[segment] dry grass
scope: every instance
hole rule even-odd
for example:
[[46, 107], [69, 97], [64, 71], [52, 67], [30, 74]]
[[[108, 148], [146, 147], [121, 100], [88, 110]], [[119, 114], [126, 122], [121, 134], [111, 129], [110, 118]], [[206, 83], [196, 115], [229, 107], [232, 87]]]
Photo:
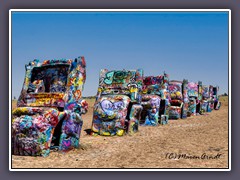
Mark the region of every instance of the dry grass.
[[[206, 115], [191, 117], [184, 120], [170, 120], [169, 124], [163, 126], [153, 127], [140, 127], [139, 132], [131, 136], [127, 135], [122, 137], [115, 137], [91, 136], [86, 134], [85, 129], [89, 129], [91, 126], [94, 99], [88, 100], [90, 106], [87, 114], [83, 116], [84, 122], [83, 129], [81, 135], [81, 147], [64, 154], [60, 152], [51, 152], [49, 156], [47, 157], [12, 156], [12, 167], [15, 168], [228, 168], [228, 97], [221, 97], [222, 105], [219, 111], [214, 111]], [[185, 154], [195, 156], [200, 156], [205, 153], [210, 156], [221, 154], [220, 158], [216, 159], [170, 159], [165, 157], [167, 153]]]

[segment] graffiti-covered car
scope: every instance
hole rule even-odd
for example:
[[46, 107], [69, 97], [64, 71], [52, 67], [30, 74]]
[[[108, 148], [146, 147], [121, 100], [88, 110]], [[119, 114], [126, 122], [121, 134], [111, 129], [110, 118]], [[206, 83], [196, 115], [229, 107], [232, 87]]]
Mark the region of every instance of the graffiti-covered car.
[[219, 100], [219, 86], [214, 86], [213, 89], [213, 93], [212, 97], [214, 104], [214, 108], [215, 110], [219, 110], [221, 106], [221, 102]]
[[138, 130], [139, 122], [142, 109], [141, 102], [141, 94], [143, 82], [143, 69], [133, 70], [114, 70], [110, 71], [106, 69], [101, 69], [100, 74], [99, 85], [93, 112], [93, 116], [92, 129], [93, 134], [103, 135], [110, 136], [116, 135], [121, 136], [126, 133], [133, 133]]
[[24, 66], [26, 70], [24, 82], [20, 96], [17, 103], [17, 108], [12, 111], [12, 154], [17, 155], [48, 156], [52, 147], [64, 151], [79, 147], [79, 142], [80, 134], [83, 122], [81, 115], [87, 112], [88, 105], [85, 100], [82, 100], [82, 93], [86, 77], [86, 65], [84, 57], [79, 57], [73, 60], [69, 59], [50, 60], [46, 60], [41, 63], [37, 59]]
[[198, 83], [192, 82], [188, 82], [188, 96], [189, 100], [188, 111], [188, 116], [196, 115], [197, 114], [201, 114], [201, 109], [202, 93], [202, 83], [200, 80]]
[[202, 88], [202, 98], [201, 109], [202, 113], [208, 112], [210, 98], [209, 91], [209, 86], [203, 85]]
[[[183, 93], [185, 88], [185, 81], [179, 81], [173, 80], [169, 82], [169, 87], [168, 85], [170, 96], [170, 104], [169, 115], [169, 119], [176, 119], [183, 118], [184, 111], [184, 107], [186, 103], [184, 103], [184, 99]], [[184, 93], [185, 96], [187, 94], [185, 93]]]
[[142, 103], [143, 109], [141, 115], [141, 119], [140, 124], [147, 125], [155, 126], [159, 124], [167, 124], [168, 122], [169, 99], [168, 86], [168, 76], [165, 72], [163, 76], [146, 76], [143, 81], [144, 83], [142, 93]]
[[213, 93], [214, 95], [213, 86], [211, 85], [209, 85], [209, 97], [210, 95], [209, 101], [208, 112], [211, 112], [214, 108], [214, 98]]

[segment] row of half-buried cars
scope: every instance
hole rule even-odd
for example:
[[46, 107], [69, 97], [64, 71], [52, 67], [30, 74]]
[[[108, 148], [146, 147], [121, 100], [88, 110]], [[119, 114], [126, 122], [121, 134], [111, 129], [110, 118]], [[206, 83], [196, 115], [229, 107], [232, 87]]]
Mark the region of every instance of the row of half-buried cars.
[[[79, 140], [83, 122], [81, 115], [86, 113], [89, 105], [82, 98], [82, 92], [86, 78], [86, 64], [83, 56], [75, 59], [45, 60], [42, 64], [36, 59], [25, 66], [26, 72], [22, 90], [17, 103], [17, 108], [13, 109], [12, 114], [12, 154], [17, 155], [37, 155], [46, 156], [50, 153], [50, 149], [55, 148], [64, 151], [79, 147]], [[121, 136], [126, 133], [135, 133], [138, 129], [139, 125], [150, 125], [155, 126], [159, 124], [167, 124], [169, 119], [174, 119], [185, 118], [188, 116], [210, 112], [214, 109], [219, 109], [221, 104], [218, 99], [218, 87], [208, 86], [203, 86], [201, 82], [195, 83], [186, 80], [180, 81], [169, 81], [168, 75], [152, 76], [144, 77], [143, 69], [133, 70], [117, 70], [109, 71], [103, 68], [100, 73], [99, 85], [93, 112], [93, 118], [91, 130], [92, 134], [107, 135], [117, 135]]]

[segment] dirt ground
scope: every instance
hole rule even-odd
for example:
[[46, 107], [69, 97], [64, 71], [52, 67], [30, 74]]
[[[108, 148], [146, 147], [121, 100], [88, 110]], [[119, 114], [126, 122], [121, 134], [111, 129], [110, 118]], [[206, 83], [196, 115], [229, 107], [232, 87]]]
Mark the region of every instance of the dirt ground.
[[55, 152], [52, 151], [48, 157], [12, 156], [12, 168], [228, 168], [228, 97], [221, 97], [222, 105], [219, 111], [215, 110], [205, 115], [191, 117], [184, 120], [169, 120], [168, 125], [160, 125], [157, 127], [140, 127], [138, 132], [133, 135], [126, 135], [122, 137], [114, 136], [115, 137], [93, 136], [88, 135], [84, 130], [91, 128], [92, 116], [92, 107], [94, 100], [88, 100], [90, 105], [89, 112], [83, 116], [84, 122], [81, 134], [80, 144], [80, 148], [71, 151], [67, 153]]

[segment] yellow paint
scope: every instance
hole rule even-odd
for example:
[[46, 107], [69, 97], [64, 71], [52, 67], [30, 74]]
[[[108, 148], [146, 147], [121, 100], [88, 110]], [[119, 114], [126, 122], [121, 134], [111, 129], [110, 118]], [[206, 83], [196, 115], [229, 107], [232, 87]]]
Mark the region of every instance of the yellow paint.
[[176, 95], [172, 93], [171, 96], [171, 98], [175, 98], [176, 96]]
[[17, 108], [13, 110], [12, 114], [14, 115], [23, 114], [27, 114], [28, 113], [28, 109], [25, 107], [21, 107], [23, 108]]
[[98, 91], [99, 93], [102, 92], [102, 88], [98, 88]]
[[133, 93], [138, 91], [138, 89], [133, 87], [130, 87], [130, 92]]
[[94, 124], [93, 124], [91, 129], [92, 129], [93, 132], [99, 133], [99, 129], [96, 128]]
[[124, 130], [122, 129], [118, 129], [116, 133], [118, 136], [123, 136]]
[[114, 115], [108, 116], [109, 119], [113, 119], [116, 115], [117, 114], [112, 114]]
[[147, 92], [147, 89], [145, 89], [141, 92], [144, 94], [148, 93]]
[[181, 94], [178, 90], [176, 93], [177, 96], [180, 96]]
[[102, 132], [102, 135], [109, 136], [111, 135], [110, 132]]

